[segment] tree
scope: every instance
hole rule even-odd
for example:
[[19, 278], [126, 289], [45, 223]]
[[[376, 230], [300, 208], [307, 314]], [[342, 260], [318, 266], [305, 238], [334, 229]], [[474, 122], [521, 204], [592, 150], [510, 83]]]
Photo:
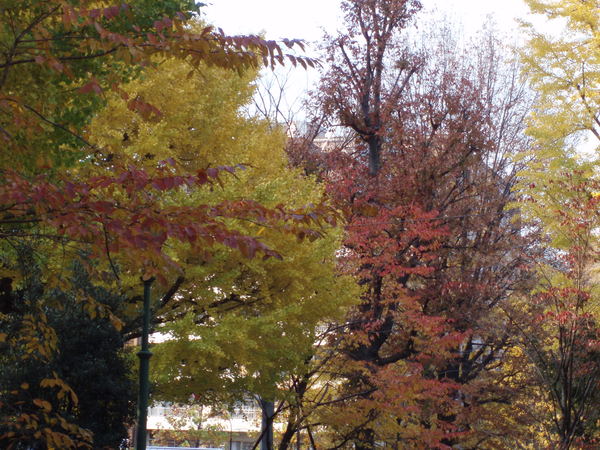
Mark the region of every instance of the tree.
[[[192, 246], [173, 243], [168, 252], [181, 268], [176, 291], [162, 296], [155, 310], [157, 329], [174, 338], [155, 347], [158, 380], [157, 397], [184, 403], [192, 393], [206, 402], [239, 400], [249, 393], [274, 396], [278, 381], [300, 364], [311, 350], [315, 328], [322, 321], [342, 317], [347, 306], [355, 300], [353, 279], [336, 275], [334, 256], [340, 241], [340, 230], [330, 229], [322, 239], [301, 243], [296, 236], [283, 234], [263, 221], [238, 222], [234, 228], [243, 235], [260, 234], [262, 242], [278, 250], [284, 259], [250, 260], [244, 254], [220, 245], [209, 259]], [[132, 157], [142, 168], [168, 156], [191, 171], [242, 161], [248, 166], [210, 192], [190, 191], [168, 192], [160, 197], [162, 212], [172, 204], [190, 206], [200, 204], [217, 205], [243, 198], [271, 208], [286, 204], [292, 207], [323, 202], [323, 188], [297, 170], [289, 169], [283, 149], [285, 138], [281, 130], [272, 130], [264, 120], [243, 117], [240, 109], [251, 100], [255, 70], [239, 75], [230, 71], [200, 65], [197, 75], [186, 79], [190, 66], [178, 60], [164, 60], [143, 78], [122, 87], [130, 95], [141, 95], [163, 112], [165, 119], [147, 126], [115, 96], [90, 125], [90, 141], [114, 161]], [[164, 89], [174, 79], [180, 79], [177, 95]]]
[[[57, 287], [68, 291], [70, 282], [60, 270], [79, 258], [85, 263], [91, 277], [108, 289], [122, 290], [130, 287], [122, 281], [156, 275], [164, 285], [170, 277], [177, 279], [178, 267], [165, 248], [168, 238], [185, 242], [206, 256], [217, 242], [239, 250], [250, 258], [259, 251], [268, 256], [279, 256], [255, 237], [244, 235], [230, 225], [239, 220], [256, 220], [299, 236], [317, 236], [310, 226], [318, 220], [334, 221], [327, 208], [314, 213], [305, 210], [291, 211], [268, 209], [255, 202], [239, 202], [158, 209], [157, 194], [185, 186], [190, 190], [210, 186], [221, 174], [234, 168], [204, 168], [192, 173], [168, 161], [144, 169], [138, 168], [133, 160], [111, 161], [90, 145], [84, 130], [108, 89], [121, 93], [129, 108], [138, 112], [141, 120], [156, 120], [162, 115], [160, 111], [139, 97], [127, 98], [119, 83], [137, 74], [159, 54], [189, 59], [192, 65], [206, 64], [237, 70], [269, 63], [282, 62], [287, 57], [277, 43], [251, 36], [229, 37], [209, 26], [192, 33], [186, 25], [190, 15], [176, 12], [194, 6], [189, 2], [169, 1], [149, 4], [141, 1], [126, 5], [92, 1], [15, 2], [6, 0], [0, 9], [4, 19], [0, 38], [7, 49], [0, 64], [0, 106], [4, 113], [1, 125], [6, 150], [3, 155], [0, 189], [2, 198], [1, 239], [3, 254], [1, 273], [5, 289], [16, 290], [23, 281], [17, 272], [15, 245], [27, 241], [36, 251], [45, 293]], [[54, 331], [48, 325], [43, 311], [52, 305], [39, 304], [36, 315], [24, 317], [21, 324], [23, 336], [28, 336], [32, 351], [47, 361], [56, 347]], [[89, 445], [89, 434], [63, 422], [64, 436], [45, 435], [46, 443], [64, 448], [76, 445]], [[85, 306], [88, 312], [111, 318], [117, 326], [120, 322], [110, 309], [93, 301]], [[59, 388], [58, 396], [75, 398], [72, 390], [59, 378], [43, 380], [45, 385]], [[312, 66], [313, 60], [291, 55], [289, 60]], [[8, 434], [3, 437], [17, 443], [21, 436]], [[37, 405], [39, 414], [47, 414], [45, 403]], [[77, 435], [78, 443], [67, 440], [69, 432]], [[15, 341], [2, 334], [0, 340], [16, 345]], [[284, 41], [288, 47], [294, 47], [298, 41]], [[83, 296], [76, 301], [84, 302], [89, 299]]]
[[[15, 111], [13, 124], [5, 129], [9, 136], [17, 136], [21, 126], [29, 130], [32, 114], [34, 120], [72, 136], [77, 133], [78, 146], [75, 150], [76, 158], [86, 166], [94, 155], [87, 144], [84, 150], [89, 153], [82, 155], [80, 145], [83, 138], [79, 129], [70, 130], [34, 108], [18, 95], [35, 91], [17, 84], [27, 77], [14, 71], [39, 71], [38, 66], [49, 67], [69, 82], [66, 86], [77, 85], [82, 81], [72, 73], [71, 66], [78, 67], [81, 62], [103, 57], [105, 53], [126, 65], [132, 62], [151, 64], [149, 56], [163, 52], [168, 47], [171, 54], [180, 57], [190, 56], [193, 67], [201, 62], [238, 69], [258, 64], [261, 56], [253, 51], [259, 52], [268, 61], [283, 60], [283, 53], [277, 54], [278, 44], [254, 38], [229, 38], [214, 32], [211, 27], [205, 27], [195, 34], [184, 29], [185, 14], [174, 20], [166, 18], [161, 22], [157, 22], [149, 34], [140, 36], [142, 29], [133, 22], [121, 23], [129, 8], [109, 7], [102, 9], [87, 9], [85, 4], [76, 7], [58, 2], [53, 2], [33, 7], [30, 3], [23, 4], [18, 23], [11, 19], [13, 31], [8, 34], [9, 42], [18, 54], [31, 54], [33, 59], [15, 59], [15, 55], [9, 54], [4, 64], [4, 76], [3, 91], [13, 93], [3, 98]], [[151, 174], [144, 172], [136, 172], [127, 166], [129, 161], [118, 164], [96, 159], [96, 175], [89, 184], [77, 178], [76, 170], [62, 175], [71, 181], [64, 189], [60, 183], [42, 176], [34, 181], [24, 178], [25, 172], [17, 165], [5, 173], [6, 202], [15, 202], [5, 212], [10, 224], [40, 222], [59, 229], [58, 235], [65, 234], [74, 239], [89, 241], [92, 234], [100, 237], [105, 234], [89, 216], [95, 214], [106, 215], [114, 212], [107, 202], [98, 202], [94, 195], [104, 189], [100, 197], [106, 199], [113, 186], [134, 182], [137, 189], [152, 185]], [[152, 167], [154, 175], [162, 179], [154, 184], [154, 189], [162, 190], [197, 182], [202, 185], [215, 178], [220, 170], [213, 168], [209, 173], [193, 174], [191, 178], [176, 178], [174, 169]], [[160, 250], [156, 245], [147, 245], [153, 240], [148, 234], [144, 237], [130, 231], [124, 234], [104, 222], [104, 231], [127, 246], [131, 255], [133, 249], [142, 245], [147, 249]], [[81, 93], [102, 93], [103, 89], [112, 86], [118, 92], [114, 73], [99, 74], [81, 87]], [[127, 99], [127, 105], [146, 119], [158, 119], [160, 111], [139, 97]], [[29, 133], [34, 141], [24, 140], [26, 148], [37, 149], [36, 136], [51, 140], [50, 145], [58, 146], [63, 155], [67, 150], [62, 141], [53, 141], [41, 128]], [[68, 227], [71, 218], [81, 225], [83, 211], [87, 209], [89, 227]], [[18, 195], [19, 188], [29, 193], [34, 186], [38, 193], [36, 197]], [[105, 28], [114, 23], [127, 28], [124, 33]], [[60, 206], [73, 204], [73, 197], [76, 201], [76, 208], [70, 212]], [[132, 204], [142, 199], [134, 193], [128, 192]], [[89, 121], [89, 115], [72, 125], [81, 127], [83, 121]], [[18, 150], [21, 140], [16, 139], [10, 141]], [[106, 242], [101, 238], [97, 243], [106, 250]], [[180, 228], [180, 237], [189, 241], [190, 235], [183, 236]], [[238, 240], [230, 235], [232, 246]], [[70, 42], [82, 42], [73, 48]], [[69, 32], [66, 36], [61, 31], [63, 27]], [[25, 160], [35, 160], [36, 155]], [[101, 65], [99, 71], [106, 70]], [[120, 73], [118, 66], [115, 73]]]
[[577, 145], [583, 138], [593, 136], [599, 140], [597, 110], [598, 60], [594, 45], [597, 40], [598, 6], [596, 2], [559, 1], [555, 2], [528, 1], [531, 11], [544, 15], [549, 19], [562, 19], [562, 33], [551, 36], [538, 32], [529, 24], [524, 24], [531, 38], [521, 53], [525, 69], [539, 97], [527, 131], [535, 140], [536, 151], [518, 186], [524, 200], [521, 207], [524, 216], [535, 220], [546, 236], [550, 248], [541, 262], [539, 286], [531, 295], [532, 301], [527, 307], [530, 317], [522, 322], [523, 349], [534, 371], [534, 382], [540, 391], [548, 393], [546, 401], [551, 407], [541, 422], [545, 425], [552, 443], [559, 448], [592, 445], [597, 437], [596, 416], [589, 406], [597, 401], [598, 379], [596, 338], [598, 331], [598, 318], [593, 312], [597, 305], [594, 271], [597, 243], [596, 234], [597, 221], [595, 155], [586, 162]]
[[[416, 70], [416, 61], [404, 60], [400, 50], [402, 46], [398, 40], [398, 33], [407, 26], [412, 17], [421, 7], [419, 0], [395, 0], [383, 2], [342, 2], [342, 8], [348, 28], [348, 32], [336, 38], [330, 38], [327, 47], [327, 62], [331, 65], [328, 75], [323, 81], [323, 90], [328, 93], [323, 100], [323, 109], [326, 114], [336, 117], [341, 125], [352, 128], [368, 147], [369, 167], [369, 175], [376, 176], [381, 168], [382, 135], [394, 101], [400, 98], [409, 80]], [[389, 63], [397, 64], [395, 78], [386, 77], [386, 68]], [[388, 59], [398, 58], [395, 62]]]
[[598, 403], [600, 384], [600, 363], [598, 347], [599, 326], [597, 312], [598, 303], [594, 267], [597, 263], [597, 239], [594, 231], [597, 227], [597, 195], [598, 183], [589, 173], [579, 171], [565, 174], [559, 179], [549, 181], [541, 180], [527, 191], [524, 210], [528, 213], [541, 208], [545, 211], [540, 217], [553, 249], [539, 264], [539, 284], [523, 307], [526, 311], [524, 317], [514, 313], [513, 319], [519, 324], [521, 343], [527, 362], [533, 369], [534, 384], [545, 394], [549, 407], [545, 412], [542, 423], [548, 431], [552, 444], [561, 449], [593, 446], [598, 440], [597, 413], [593, 405]]
[[326, 49], [330, 69], [325, 73], [321, 90], [317, 95], [329, 124], [352, 128], [357, 139], [342, 151], [332, 152], [324, 173], [332, 193], [347, 214], [347, 234], [340, 260], [343, 267], [358, 276], [365, 290], [359, 306], [349, 316], [337, 358], [325, 371], [339, 376], [337, 394], [329, 399], [315, 422], [326, 423], [334, 434], [334, 447], [353, 442], [359, 448], [372, 448], [377, 441], [393, 445], [427, 446], [478, 445], [489, 437], [484, 417], [493, 418], [493, 404], [507, 402], [512, 394], [509, 389], [498, 389], [498, 370], [505, 350], [515, 344], [502, 312], [514, 290], [522, 289], [529, 279], [524, 254], [532, 236], [521, 233], [521, 223], [510, 221], [515, 212], [505, 208], [513, 199], [512, 189], [520, 165], [512, 163], [512, 156], [529, 148], [523, 132], [528, 100], [516, 66], [510, 66], [491, 35], [473, 45], [481, 50], [464, 49], [466, 58], [454, 48], [448, 33], [420, 52], [411, 52], [400, 34], [419, 5], [415, 2], [376, 1], [368, 2], [343, 2], [348, 31], [328, 41]]
[[[17, 336], [24, 329], [20, 326], [25, 317], [35, 317], [36, 309], [46, 309], [47, 325], [55, 333], [56, 349], [46, 359], [27, 357], [34, 347], [23, 342], [2, 350], [0, 377], [2, 388], [0, 398], [3, 408], [0, 442], [10, 448], [45, 448], [43, 443], [65, 447], [76, 444], [68, 441], [63, 425], [70, 422], [92, 433], [95, 448], [117, 448], [127, 436], [127, 425], [133, 421], [136, 391], [131, 372], [132, 359], [124, 353], [122, 336], [107, 319], [94, 319], [86, 312], [83, 303], [75, 301], [75, 295], [57, 290], [44, 293], [30, 248], [21, 250], [23, 268], [27, 267], [29, 274], [21, 288], [11, 294], [14, 308], [2, 323], [1, 330], [12, 336]], [[81, 268], [72, 270], [73, 281], [72, 286], [80, 293], [91, 296], [101, 305], [114, 308], [119, 300], [105, 291], [91, 286]], [[66, 383], [75, 395], [70, 400], [54, 395], [50, 381], [59, 379]], [[24, 419], [28, 416], [39, 421], [42, 426], [36, 427]], [[8, 433], [19, 434], [18, 445], [14, 446]], [[54, 304], [56, 308], [48, 309], [47, 304]], [[7, 420], [6, 413], [14, 420]], [[40, 406], [45, 413], [40, 415]]]
[[561, 28], [561, 33], [554, 32], [545, 34], [536, 30], [531, 24], [524, 23], [525, 29], [531, 38], [520, 54], [525, 71], [538, 95], [536, 107], [530, 118], [529, 133], [538, 141], [541, 154], [551, 156], [568, 149], [573, 154], [573, 144], [580, 138], [592, 135], [600, 141], [600, 124], [598, 114], [598, 100], [597, 91], [600, 81], [598, 69], [600, 62], [596, 48], [599, 37], [598, 30], [598, 2], [594, 1], [586, 2], [574, 0], [548, 1], [528, 0], [527, 3], [533, 13], [541, 14]]

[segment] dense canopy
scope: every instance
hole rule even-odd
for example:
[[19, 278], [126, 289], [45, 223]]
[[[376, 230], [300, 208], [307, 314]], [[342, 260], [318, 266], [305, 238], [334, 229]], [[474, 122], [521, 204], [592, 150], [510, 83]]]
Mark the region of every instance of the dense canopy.
[[[135, 339], [142, 335], [142, 283], [153, 279], [152, 320], [151, 399], [182, 415], [170, 438], [214, 446], [225, 439], [210, 419], [230, 420], [238, 405], [258, 397], [266, 413], [273, 407], [278, 448], [414, 448], [418, 449], [597, 448], [600, 437], [600, 305], [598, 283], [600, 186], [597, 149], [600, 140], [598, 32], [600, 1], [525, 0], [532, 12], [560, 25], [561, 33], [545, 34], [524, 21], [525, 42], [515, 50], [489, 22], [473, 39], [464, 39], [447, 20], [423, 18], [419, 0], [342, 0], [340, 30], [323, 38], [319, 60], [306, 56], [301, 40], [270, 41], [258, 36], [231, 36], [199, 19], [202, 5], [189, 0], [0, 0], [0, 290], [0, 447], [10, 449], [118, 448], [135, 424]], [[319, 67], [321, 77], [295, 119], [279, 124], [287, 83], [261, 94], [261, 105], [252, 107], [261, 78], [281, 63], [303, 70]], [[245, 438], [269, 441], [269, 430]]]

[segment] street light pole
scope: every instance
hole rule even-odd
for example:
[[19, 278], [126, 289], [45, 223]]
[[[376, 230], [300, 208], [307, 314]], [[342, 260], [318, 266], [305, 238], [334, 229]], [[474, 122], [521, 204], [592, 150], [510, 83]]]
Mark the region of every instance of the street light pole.
[[146, 450], [147, 422], [147, 412], [149, 393], [149, 361], [152, 354], [149, 350], [149, 333], [151, 313], [150, 304], [150, 289], [154, 278], [148, 280], [144, 280], [143, 318], [141, 350], [137, 354], [140, 360], [139, 383], [138, 414], [138, 423], [136, 441], [136, 450]]
[[233, 450], [232, 446], [233, 438], [232, 440], [233, 435], [232, 426], [232, 421], [231, 412], [228, 413], [229, 417], [230, 426], [229, 441], [229, 450]]

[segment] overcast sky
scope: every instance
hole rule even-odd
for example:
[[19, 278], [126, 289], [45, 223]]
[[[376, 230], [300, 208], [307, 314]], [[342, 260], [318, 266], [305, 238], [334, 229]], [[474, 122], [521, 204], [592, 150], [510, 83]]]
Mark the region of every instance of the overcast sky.
[[[298, 38], [311, 42], [320, 40], [324, 29], [334, 35], [341, 22], [341, 14], [339, 8], [340, 0], [204, 0], [207, 4], [202, 10], [203, 18], [214, 25], [221, 27], [228, 34], [255, 34], [264, 32], [269, 39]], [[424, 20], [432, 14], [438, 17], [447, 16], [452, 22], [461, 26], [466, 36], [480, 29], [488, 15], [492, 15], [499, 29], [512, 39], [517, 35], [515, 18], [526, 18], [527, 8], [522, 0], [422, 0], [423, 10], [420, 15]], [[288, 109], [295, 110], [304, 92], [314, 87], [318, 79], [317, 71], [305, 71], [297, 69], [291, 71], [288, 77], [286, 100]], [[309, 51], [309, 56], [316, 56], [314, 52]]]
[[[339, 0], [205, 0], [208, 5], [202, 9], [208, 21], [223, 28], [228, 34], [245, 34], [265, 31], [268, 38], [275, 39], [283, 37], [294, 38], [302, 38], [309, 41], [319, 39], [322, 34], [321, 28], [334, 33], [340, 20]], [[467, 32], [478, 28], [488, 14], [494, 14], [500, 27], [507, 29], [514, 27], [514, 18], [525, 16], [527, 9], [522, 0], [422, 0], [425, 12], [435, 9], [460, 21]]]

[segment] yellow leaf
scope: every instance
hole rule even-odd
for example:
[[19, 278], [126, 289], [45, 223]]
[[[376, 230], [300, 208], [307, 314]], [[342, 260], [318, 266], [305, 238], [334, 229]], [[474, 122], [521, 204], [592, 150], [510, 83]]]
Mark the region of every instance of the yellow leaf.
[[29, 389], [29, 384], [25, 382], [24, 382], [20, 385], [21, 389], [25, 390]]
[[121, 320], [113, 314], [111, 313], [109, 313], [109, 317], [110, 321], [115, 328], [115, 329], [119, 331], [122, 330], [123, 326], [123, 321]]

